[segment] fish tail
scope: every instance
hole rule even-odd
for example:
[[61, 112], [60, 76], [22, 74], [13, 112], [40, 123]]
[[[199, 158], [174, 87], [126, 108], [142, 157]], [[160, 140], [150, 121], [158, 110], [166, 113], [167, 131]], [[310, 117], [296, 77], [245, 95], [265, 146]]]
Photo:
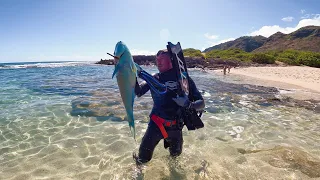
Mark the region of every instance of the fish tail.
[[134, 119], [133, 112], [129, 112], [128, 115], [128, 121], [130, 129], [130, 130], [132, 133], [135, 140], [135, 124]]
[[134, 139], [136, 139], [135, 127], [130, 127], [130, 130], [132, 134]]

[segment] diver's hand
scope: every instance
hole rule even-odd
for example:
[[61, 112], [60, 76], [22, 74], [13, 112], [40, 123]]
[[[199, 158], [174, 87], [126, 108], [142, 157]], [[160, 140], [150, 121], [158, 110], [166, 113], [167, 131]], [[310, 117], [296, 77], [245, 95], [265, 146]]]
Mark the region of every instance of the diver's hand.
[[176, 97], [178, 98], [172, 98], [177, 104], [178, 105], [182, 107], [189, 107], [191, 103], [187, 95], [183, 94], [185, 95], [181, 97], [179, 96]]
[[142, 74], [143, 70], [137, 69], [137, 76], [142, 79], [143, 79], [142, 76]]
[[119, 61], [119, 58], [115, 57], [114, 58], [114, 64], [117, 65]]
[[135, 63], [135, 64], [137, 71], [137, 76], [142, 79], [142, 72], [144, 71], [139, 65]]

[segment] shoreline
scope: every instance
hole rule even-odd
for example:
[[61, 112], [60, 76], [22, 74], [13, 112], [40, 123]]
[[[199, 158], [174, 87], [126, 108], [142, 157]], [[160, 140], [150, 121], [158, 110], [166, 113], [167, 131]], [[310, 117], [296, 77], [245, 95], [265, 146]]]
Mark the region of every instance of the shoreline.
[[244, 83], [265, 86], [278, 88], [283, 91], [282, 94], [289, 97], [300, 100], [307, 100], [311, 99], [316, 100], [320, 100], [320, 69], [316, 68], [301, 66], [293, 66], [281, 67], [249, 67], [235, 68], [231, 69], [230, 73], [226, 74], [232, 78], [240, 78], [239, 83]]
[[[292, 98], [298, 100], [313, 100], [320, 101], [320, 68], [317, 68], [305, 66], [291, 66], [285, 65], [279, 64], [281, 65], [271, 65], [249, 66], [242, 66], [234, 68], [231, 68], [230, 73], [226, 73], [226, 75], [223, 75], [223, 68], [212, 68], [190, 67], [187, 69], [196, 69], [206, 71], [206, 72], [221, 76], [230, 77], [232, 82], [232, 83], [257, 85], [267, 87], [273, 87], [278, 88], [281, 95]], [[154, 66], [149, 64], [144, 66]]]

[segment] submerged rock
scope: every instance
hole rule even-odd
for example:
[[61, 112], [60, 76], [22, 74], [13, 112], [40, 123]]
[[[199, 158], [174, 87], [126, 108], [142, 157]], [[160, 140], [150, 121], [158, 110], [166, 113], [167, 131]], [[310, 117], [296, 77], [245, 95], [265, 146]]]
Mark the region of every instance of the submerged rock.
[[298, 170], [305, 174], [311, 178], [315, 178], [320, 177], [320, 159], [311, 155], [308, 153], [300, 149], [295, 147], [276, 146], [272, 149], [249, 150], [238, 148], [238, 152], [242, 154], [259, 154], [258, 158], [268, 163], [272, 166], [279, 168], [287, 168], [291, 169]]

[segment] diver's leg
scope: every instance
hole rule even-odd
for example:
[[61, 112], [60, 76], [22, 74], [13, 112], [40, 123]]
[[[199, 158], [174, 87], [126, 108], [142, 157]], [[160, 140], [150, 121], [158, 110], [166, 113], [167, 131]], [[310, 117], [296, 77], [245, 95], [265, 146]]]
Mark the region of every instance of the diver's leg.
[[152, 121], [151, 121], [148, 126], [147, 130], [142, 140], [139, 150], [139, 155], [137, 159], [136, 160], [138, 164], [146, 163], [152, 159], [153, 152], [156, 146], [163, 137], [159, 129], [156, 124]]
[[182, 153], [183, 141], [182, 131], [181, 130], [177, 130], [175, 131], [171, 131], [169, 134], [169, 138], [168, 138], [170, 146], [169, 147], [170, 155], [174, 157], [178, 156]]

